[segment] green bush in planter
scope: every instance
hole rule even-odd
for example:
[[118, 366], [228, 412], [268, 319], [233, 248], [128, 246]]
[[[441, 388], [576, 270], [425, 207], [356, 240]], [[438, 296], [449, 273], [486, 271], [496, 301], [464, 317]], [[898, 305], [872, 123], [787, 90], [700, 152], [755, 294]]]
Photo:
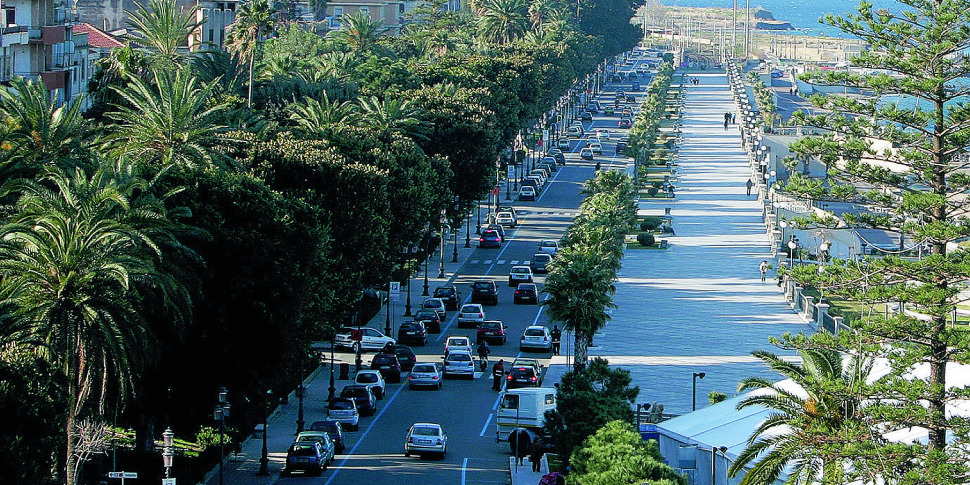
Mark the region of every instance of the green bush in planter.
[[659, 227], [662, 223], [662, 219], [657, 216], [648, 216], [643, 219], [640, 225], [641, 231], [652, 231]]
[[649, 247], [653, 246], [655, 242], [655, 238], [654, 235], [646, 232], [642, 232], [637, 235], [637, 240], [642, 246]]
[[652, 183], [651, 181], [651, 186], [656, 188], [659, 190], [662, 186], [663, 185], [662, 182], [658, 181], [653, 181]]
[[650, 196], [656, 196], [659, 190], [657, 187], [652, 186], [648, 188], [647, 191]]

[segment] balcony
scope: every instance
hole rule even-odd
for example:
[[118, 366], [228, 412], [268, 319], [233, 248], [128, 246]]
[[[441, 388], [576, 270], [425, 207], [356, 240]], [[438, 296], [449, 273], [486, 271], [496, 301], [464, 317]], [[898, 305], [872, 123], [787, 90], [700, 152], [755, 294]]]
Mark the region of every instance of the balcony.
[[0, 28], [0, 43], [4, 47], [13, 45], [26, 44], [29, 42], [29, 27], [12, 24], [6, 27]]

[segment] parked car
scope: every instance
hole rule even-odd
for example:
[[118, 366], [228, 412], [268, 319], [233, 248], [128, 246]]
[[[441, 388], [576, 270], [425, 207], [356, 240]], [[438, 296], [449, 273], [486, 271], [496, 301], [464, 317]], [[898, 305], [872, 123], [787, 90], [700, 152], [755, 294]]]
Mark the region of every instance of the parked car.
[[603, 152], [602, 144], [597, 142], [593, 142], [592, 144], [591, 142], [588, 148], [595, 154], [602, 154]]
[[317, 476], [322, 474], [329, 464], [329, 459], [318, 442], [314, 441], [298, 441], [291, 444], [288, 449], [285, 465], [282, 471], [283, 476], [290, 476], [294, 471], [298, 471]]
[[520, 283], [533, 281], [533, 274], [531, 268], [528, 266], [513, 266], [510, 271], [509, 276], [508, 283], [510, 287], [516, 286]]
[[544, 326], [535, 325], [526, 327], [520, 339], [519, 347], [520, 351], [529, 350], [534, 350], [551, 351], [552, 345], [550, 331]]
[[481, 304], [475, 303], [470, 303], [462, 306], [457, 319], [457, 325], [459, 328], [463, 326], [477, 326], [477, 324], [485, 320], [485, 313]]
[[445, 303], [446, 309], [452, 311], [457, 310], [462, 299], [462, 293], [457, 287], [449, 285], [450, 286], [440, 286], [435, 288], [432, 297], [441, 299]]
[[537, 168], [530, 171], [529, 174], [531, 176], [536, 176], [540, 177], [540, 182], [544, 185], [548, 182], [549, 174], [543, 169]]
[[559, 165], [565, 165], [565, 157], [562, 151], [558, 148], [554, 148], [549, 151], [547, 155], [553, 157]]
[[415, 423], [408, 430], [405, 442], [405, 456], [409, 456], [413, 453], [420, 454], [436, 453], [443, 459], [446, 455], [447, 441], [447, 435], [439, 424], [431, 423]]
[[536, 197], [536, 190], [534, 187], [527, 185], [522, 185], [519, 190], [518, 200], [523, 201], [535, 201]]
[[506, 389], [512, 389], [524, 387], [541, 387], [541, 374], [534, 367], [526, 365], [512, 365], [506, 377]]
[[635, 91], [639, 91], [641, 90], [641, 86], [639, 82], [638, 81], [634, 81], [632, 84], [632, 90]]
[[544, 181], [541, 176], [535, 175], [528, 175], [525, 180], [528, 181], [533, 181], [537, 191], [541, 189], [544, 185]]
[[424, 324], [429, 333], [441, 333], [441, 319], [437, 312], [432, 310], [419, 309], [414, 315], [413, 320]]
[[542, 240], [538, 246], [538, 252], [553, 255], [557, 253], [559, 249], [559, 245], [558, 241], [554, 240]]
[[345, 430], [356, 431], [359, 429], [359, 414], [354, 400], [346, 398], [336, 397], [328, 401], [327, 409], [329, 418], [339, 423]]
[[395, 354], [385, 353], [381, 353], [376, 355], [375, 355], [371, 362], [370, 369], [380, 371], [386, 380], [393, 382], [401, 382], [401, 377], [402, 371], [400, 362]]
[[480, 344], [484, 341], [495, 344], [505, 344], [507, 340], [507, 336], [506, 331], [508, 327], [504, 325], [502, 321], [493, 321], [485, 321], [479, 324], [478, 327], [476, 337], [476, 344]]
[[314, 441], [320, 444], [326, 458], [326, 463], [328, 464], [334, 462], [334, 456], [336, 453], [336, 446], [326, 431], [319, 431], [307, 430], [298, 433], [295, 442], [301, 442]]
[[[581, 137], [584, 131], [582, 127], [571, 126], [567, 128], [567, 137]], [[590, 120], [591, 122], [591, 115]]]
[[490, 248], [488, 247], [501, 248], [501, 238], [497, 231], [493, 230], [484, 230], [480, 236], [479, 245], [480, 248]]
[[535, 253], [530, 262], [530, 267], [534, 273], [538, 274], [543, 273], [547, 273], [549, 264], [552, 260], [552, 255], [545, 253]]
[[512, 216], [516, 224], [518, 224], [518, 213], [513, 205], [501, 205], [497, 207], [497, 212], [509, 212]]
[[428, 333], [423, 323], [419, 321], [403, 322], [399, 328], [397, 341], [403, 343], [411, 345], [424, 346], [427, 344], [428, 338]]
[[409, 346], [400, 344], [394, 344], [394, 353], [397, 357], [402, 371], [407, 371], [414, 367], [416, 360], [416, 356], [413, 351]]
[[354, 379], [355, 383], [359, 385], [364, 385], [370, 388], [377, 399], [383, 399], [386, 385], [382, 374], [378, 371], [361, 369], [363, 370], [358, 371]]
[[430, 363], [416, 363], [409, 376], [408, 386], [410, 390], [420, 386], [433, 387], [440, 390], [442, 386], [442, 377], [437, 365]]
[[628, 94], [626, 98], [626, 102], [631, 103], [635, 103], [636, 101], [635, 95], [631, 94]]
[[447, 317], [447, 311], [446, 306], [443, 300], [439, 298], [435, 298], [426, 298], [422, 303], [421, 308], [424, 309], [435, 311], [438, 315], [441, 320], [445, 320]]
[[512, 228], [516, 227], [515, 219], [511, 213], [505, 212], [497, 212], [495, 221], [498, 225], [511, 227]]
[[537, 286], [533, 283], [520, 283], [515, 290], [513, 301], [514, 304], [523, 303], [529, 303], [538, 304], [538, 293]]
[[622, 140], [617, 142], [616, 146], [615, 151], [618, 154], [624, 154], [625, 151], [628, 145], [628, 142]]
[[581, 159], [586, 160], [593, 160], [593, 151], [588, 147], [580, 149], [580, 155]]
[[368, 327], [362, 327], [360, 330], [361, 334], [359, 342], [354, 339], [353, 334], [359, 329], [343, 327], [339, 329], [335, 336], [334, 343], [337, 348], [345, 348], [356, 352], [359, 346], [361, 351], [372, 350], [378, 351], [382, 349], [389, 343], [393, 344], [395, 340], [387, 336], [375, 329]]
[[495, 223], [491, 223], [486, 226], [485, 230], [494, 230], [499, 234], [501, 242], [505, 242], [506, 238], [506, 233], [505, 228], [501, 224]]
[[474, 379], [475, 363], [471, 353], [461, 350], [453, 350], [444, 357], [443, 377], [456, 376], [466, 376], [470, 379]]
[[490, 303], [493, 305], [498, 305], [498, 291], [495, 282], [491, 280], [477, 280], [472, 285], [472, 290], [471, 301], [474, 303]]
[[340, 397], [353, 399], [360, 414], [371, 416], [376, 414], [377, 407], [376, 398], [371, 388], [366, 385], [353, 384], [345, 386], [341, 391]]
[[540, 185], [536, 179], [529, 178], [525, 178], [520, 182], [520, 187], [528, 186], [532, 187], [535, 193], [538, 194], [540, 193]]
[[343, 428], [339, 422], [331, 419], [326, 420], [316, 421], [312, 422], [309, 428], [310, 431], [322, 431], [327, 433], [334, 445], [336, 453], [342, 453], [345, 449], [345, 444], [343, 436]]
[[[546, 156], [540, 161], [540, 165], [549, 172], [552, 173], [558, 171], [558, 162], [555, 156]], [[547, 164], [550, 168], [545, 167]]]
[[456, 351], [459, 352], [463, 352], [472, 353], [472, 346], [468, 337], [464, 336], [455, 336], [450, 336], [446, 339], [445, 348], [444, 350], [446, 355]]
[[580, 118], [582, 120], [591, 122], [592, 120], [592, 113], [588, 112], [589, 111], [585, 111], [581, 113]]
[[563, 150], [567, 150], [570, 149], [570, 141], [566, 138], [560, 138], [557, 142], [557, 147]]

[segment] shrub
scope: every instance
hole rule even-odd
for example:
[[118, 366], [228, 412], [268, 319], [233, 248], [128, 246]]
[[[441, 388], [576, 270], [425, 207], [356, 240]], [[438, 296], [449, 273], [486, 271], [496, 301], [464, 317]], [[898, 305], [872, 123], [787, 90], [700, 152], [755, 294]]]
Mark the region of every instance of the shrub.
[[652, 186], [648, 188], [647, 191], [650, 196], [656, 196], [656, 195], [659, 191], [660, 190], [656, 187]]
[[652, 231], [659, 227], [662, 223], [662, 219], [657, 216], [649, 216], [644, 218], [640, 225], [641, 231]]
[[662, 182], [658, 181], [653, 181], [652, 183], [651, 181], [651, 186], [658, 189], [659, 190], [662, 186], [663, 185]]
[[655, 245], [655, 238], [653, 234], [645, 232], [642, 232], [637, 235], [637, 242], [643, 246], [649, 247]]

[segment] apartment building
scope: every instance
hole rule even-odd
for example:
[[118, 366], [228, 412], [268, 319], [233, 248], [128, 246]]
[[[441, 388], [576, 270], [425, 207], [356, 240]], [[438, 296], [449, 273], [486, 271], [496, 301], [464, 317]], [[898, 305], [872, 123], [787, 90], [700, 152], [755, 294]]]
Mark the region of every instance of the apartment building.
[[235, 21], [235, 16], [241, 3], [236, 0], [227, 0], [217, 1], [201, 0], [197, 2], [199, 7], [196, 12], [197, 22], [201, 23], [200, 27], [190, 36], [188, 41], [190, 50], [223, 50], [226, 42], [226, 28]]

